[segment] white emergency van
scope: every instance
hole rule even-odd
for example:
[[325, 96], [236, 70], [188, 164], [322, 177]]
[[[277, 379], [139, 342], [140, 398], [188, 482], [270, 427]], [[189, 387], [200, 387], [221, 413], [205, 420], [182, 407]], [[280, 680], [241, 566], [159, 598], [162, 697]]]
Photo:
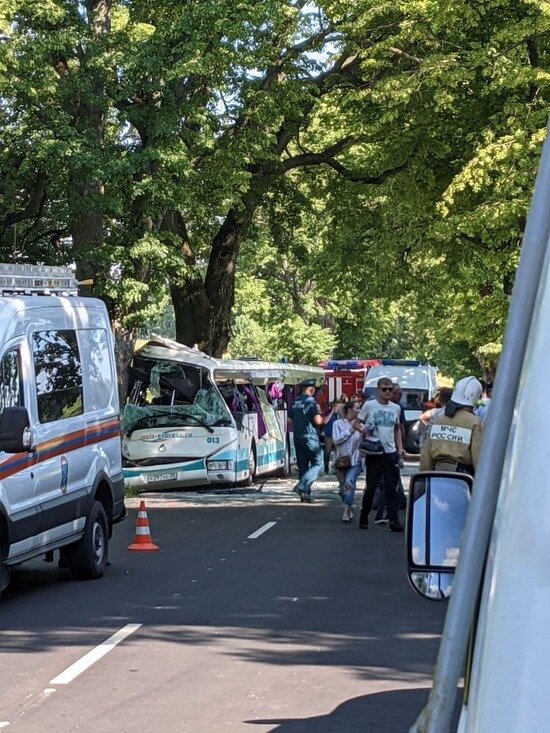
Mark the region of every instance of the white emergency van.
[[70, 268], [22, 265], [0, 265], [0, 592], [8, 585], [11, 567], [42, 554], [51, 561], [54, 550], [60, 549], [60, 565], [69, 567], [75, 578], [96, 578], [101, 576], [107, 563], [108, 545], [113, 525], [125, 516], [120, 435], [119, 408], [113, 339], [105, 305], [100, 300], [77, 297], [77, 284]]
[[[480, 458], [474, 481], [464, 474], [433, 472], [417, 474], [411, 481], [407, 526], [409, 580], [421, 596], [449, 602], [431, 693], [427, 704], [410, 731], [414, 733], [544, 733], [550, 730], [550, 627], [549, 620], [550, 598], [550, 412], [546, 408], [550, 394], [550, 383], [540, 368], [550, 360], [550, 138], [548, 130], [525, 232], [490, 409], [486, 421]], [[457, 716], [455, 701], [460, 693], [463, 703]]]

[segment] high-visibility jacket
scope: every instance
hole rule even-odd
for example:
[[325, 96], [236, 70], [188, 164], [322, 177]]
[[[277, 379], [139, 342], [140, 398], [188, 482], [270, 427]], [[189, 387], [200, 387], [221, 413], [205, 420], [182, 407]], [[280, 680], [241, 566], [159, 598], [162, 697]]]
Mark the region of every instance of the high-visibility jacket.
[[433, 470], [438, 462], [443, 462], [457, 465], [462, 468], [471, 466], [475, 469], [478, 463], [483, 431], [483, 426], [480, 418], [467, 409], [458, 409], [453, 417], [441, 416], [434, 419], [422, 449], [420, 460], [420, 471], [426, 471]]

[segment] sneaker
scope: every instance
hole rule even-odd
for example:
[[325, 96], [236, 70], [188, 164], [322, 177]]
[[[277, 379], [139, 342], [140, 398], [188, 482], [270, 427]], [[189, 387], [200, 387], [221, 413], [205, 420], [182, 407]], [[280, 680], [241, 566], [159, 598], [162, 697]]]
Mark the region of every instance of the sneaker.
[[403, 532], [404, 528], [398, 520], [397, 522], [391, 523], [389, 525], [389, 530], [392, 532]]
[[292, 492], [293, 492], [299, 495], [301, 493], [299, 488], [300, 484], [298, 483], [292, 488]]
[[349, 509], [350, 508], [346, 506], [344, 509], [342, 518], [342, 522], [344, 522], [348, 523], [351, 521], [351, 517]]
[[380, 525], [389, 523], [388, 517], [384, 517], [382, 512], [377, 512], [375, 516], [374, 523], [375, 524]]
[[310, 492], [307, 493], [302, 491], [301, 490], [300, 495], [301, 501], [308, 503], [314, 503], [314, 499]]

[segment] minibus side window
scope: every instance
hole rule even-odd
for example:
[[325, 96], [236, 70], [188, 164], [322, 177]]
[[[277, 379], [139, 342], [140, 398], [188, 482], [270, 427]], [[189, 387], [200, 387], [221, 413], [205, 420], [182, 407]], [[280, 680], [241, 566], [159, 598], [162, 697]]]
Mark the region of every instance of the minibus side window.
[[18, 350], [10, 350], [5, 353], [0, 363], [0, 413], [7, 407], [18, 406], [23, 406], [21, 386], [19, 360]]
[[83, 414], [83, 398], [82, 369], [75, 330], [67, 330], [59, 331], [52, 330], [48, 331], [35, 332], [32, 337], [39, 420], [42, 424]]

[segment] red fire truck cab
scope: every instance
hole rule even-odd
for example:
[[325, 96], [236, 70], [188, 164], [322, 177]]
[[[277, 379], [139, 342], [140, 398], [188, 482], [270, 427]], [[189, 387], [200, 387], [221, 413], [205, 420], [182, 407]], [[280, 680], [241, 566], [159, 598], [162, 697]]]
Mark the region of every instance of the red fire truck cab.
[[364, 381], [369, 370], [373, 366], [381, 364], [380, 360], [373, 359], [369, 360], [353, 359], [349, 360], [330, 360], [318, 363], [325, 373], [325, 383], [319, 391], [317, 398], [320, 405], [324, 409], [334, 400], [344, 395], [349, 399], [362, 395]]

